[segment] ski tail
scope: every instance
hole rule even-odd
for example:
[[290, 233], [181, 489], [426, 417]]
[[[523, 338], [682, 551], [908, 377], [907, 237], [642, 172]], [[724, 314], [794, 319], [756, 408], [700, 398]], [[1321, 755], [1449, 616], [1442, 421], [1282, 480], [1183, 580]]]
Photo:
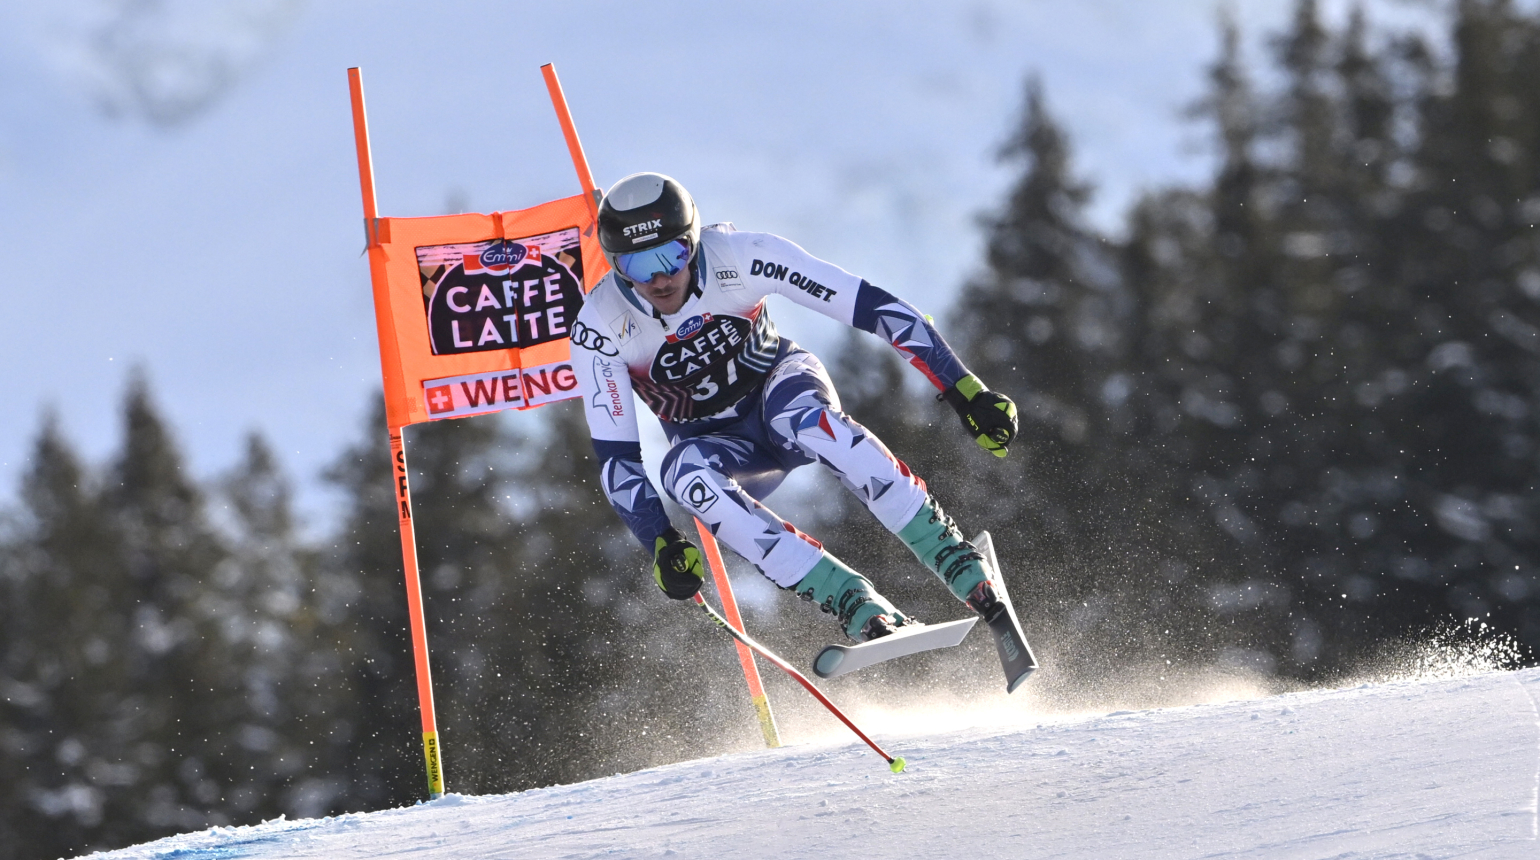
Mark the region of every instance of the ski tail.
[[998, 562], [991, 535], [988, 531], [982, 531], [972, 542], [986, 559], [991, 583], [1006, 610], [989, 623], [996, 642], [998, 655], [1006, 676], [1008, 693], [1014, 692], [1038, 668], [1038, 664], [1023, 633]]

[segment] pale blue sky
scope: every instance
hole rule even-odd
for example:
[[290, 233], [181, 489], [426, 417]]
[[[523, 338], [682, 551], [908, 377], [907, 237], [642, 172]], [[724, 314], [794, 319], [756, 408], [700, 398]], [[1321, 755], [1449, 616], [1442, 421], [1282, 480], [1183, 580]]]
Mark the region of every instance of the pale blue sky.
[[[1024, 76], [1037, 72], [1074, 144], [1079, 172], [1099, 187], [1092, 218], [1109, 230], [1141, 187], [1199, 179], [1210, 167], [1200, 132], [1180, 119], [1216, 50], [1215, 1], [981, 0], [974, 2], [555, 3], [244, 0], [143, 3], [154, 14], [140, 25], [106, 24], [126, 0], [59, 0], [0, 5], [0, 248], [11, 262], [0, 323], [0, 499], [12, 497], [45, 405], [58, 409], [66, 435], [93, 461], [108, 456], [119, 437], [118, 410], [128, 367], [142, 366], [199, 476], [233, 465], [247, 429], [264, 431], [302, 487], [304, 508], [318, 516], [325, 502], [315, 475], [356, 434], [379, 376], [344, 70], [362, 66], [369, 107], [381, 214], [401, 216], [522, 208], [578, 190], [538, 69], [555, 62], [599, 184], [641, 169], [671, 173], [695, 193], [706, 218], [781, 234], [939, 315], [979, 258], [978, 216], [999, 202], [1011, 177], [992, 157], [1021, 103]], [[1287, 20], [1290, 0], [1236, 0], [1252, 59], [1261, 59], [1258, 34]], [[136, 100], [121, 71], [147, 56], [191, 57], [195, 73], [139, 72], [151, 97]], [[774, 310], [783, 330], [815, 349], [833, 343], [834, 327], [787, 308]], [[1427, 20], [1429, 4], [1386, 0], [1372, 4], [1375, 20]], [[1347, 3], [1327, 2], [1327, 18], [1340, 21]]]

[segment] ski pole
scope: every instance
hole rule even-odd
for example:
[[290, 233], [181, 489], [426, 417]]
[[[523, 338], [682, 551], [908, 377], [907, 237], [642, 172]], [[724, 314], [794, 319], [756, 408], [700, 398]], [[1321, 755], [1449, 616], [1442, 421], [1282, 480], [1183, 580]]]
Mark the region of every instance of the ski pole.
[[697, 593], [693, 599], [714, 623], [730, 634], [734, 639], [758, 653], [794, 678], [821, 704], [839, 719], [873, 750], [888, 763], [892, 772], [899, 773], [905, 769], [906, 763], [902, 757], [892, 757], [873, 741], [813, 685], [809, 680], [790, 664], [731, 625], [706, 602], [703, 596]]

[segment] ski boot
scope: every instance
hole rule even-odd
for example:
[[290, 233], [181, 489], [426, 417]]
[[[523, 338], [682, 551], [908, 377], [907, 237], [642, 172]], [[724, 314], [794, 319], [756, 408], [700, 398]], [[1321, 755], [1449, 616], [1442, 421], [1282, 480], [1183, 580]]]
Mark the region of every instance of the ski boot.
[[818, 604], [821, 610], [836, 615], [847, 637], [859, 643], [891, 634], [898, 627], [910, 623], [908, 618], [877, 592], [870, 581], [825, 551], [821, 558], [807, 574], [791, 588], [798, 596]]
[[947, 516], [933, 497], [928, 495], [919, 512], [897, 533], [919, 560], [940, 578], [954, 595], [987, 620], [990, 612], [998, 613], [1003, 606], [989, 582], [985, 558], [972, 543], [964, 539], [951, 518]]

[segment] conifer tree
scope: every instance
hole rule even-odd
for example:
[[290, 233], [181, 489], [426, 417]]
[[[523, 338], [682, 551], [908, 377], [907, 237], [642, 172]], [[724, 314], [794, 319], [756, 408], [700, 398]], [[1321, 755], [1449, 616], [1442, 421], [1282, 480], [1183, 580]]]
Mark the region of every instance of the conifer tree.
[[60, 432], [55, 417], [46, 416], [22, 488], [23, 509], [7, 530], [0, 610], [3, 615], [4, 658], [0, 674], [5, 691], [1, 701], [7, 798], [0, 814], [0, 856], [6, 860], [71, 855], [90, 848], [124, 845], [156, 832], [137, 820], [135, 796], [158, 761], [157, 751], [138, 746], [142, 731], [142, 709], [134, 700], [130, 661], [132, 599], [118, 565], [119, 538], [97, 501], [95, 482]]
[[248, 436], [243, 460], [218, 483], [219, 498], [223, 500], [230, 558], [213, 573], [218, 588], [205, 605], [242, 670], [229, 692], [242, 700], [240, 723], [229, 727], [234, 743], [230, 750], [237, 782], [228, 788], [230, 812], [246, 820], [284, 815], [312, 818], [330, 811], [344, 790], [338, 774], [344, 767], [354, 727], [338, 716], [337, 691], [344, 686], [335, 633], [321, 611], [316, 551], [301, 542], [292, 508], [292, 489], [266, 439], [255, 433]]
[[1534, 321], [1520, 281], [1531, 257], [1523, 206], [1532, 180], [1525, 171], [1524, 78], [1536, 28], [1504, 2], [1465, 2], [1453, 23], [1457, 55], [1447, 89], [1430, 53], [1413, 38], [1386, 40], [1387, 49], [1371, 49], [1366, 20], [1356, 12], [1340, 34], [1322, 26], [1314, 2], [1302, 0], [1288, 32], [1274, 41], [1285, 86], [1274, 100], [1249, 94], [1231, 26], [1202, 111], [1215, 125], [1222, 156], [1205, 219], [1187, 192], [1170, 191], [1147, 198], [1134, 212], [1123, 268], [1140, 307], [1134, 338], [1156, 384], [1143, 389], [1158, 453], [1191, 489], [1200, 512], [1223, 532], [1219, 547], [1204, 551], [1231, 569], [1230, 580], [1209, 586], [1219, 614], [1291, 673], [1325, 671], [1389, 636], [1408, 634], [1454, 612], [1469, 617], [1507, 606], [1510, 629], [1524, 627], [1529, 584], [1528, 419]]
[[1023, 428], [1010, 457], [997, 463], [972, 463], [954, 475], [958, 519], [993, 531], [1013, 590], [1029, 597], [1034, 622], [1045, 632], [1045, 659], [1112, 664], [1168, 647], [1175, 628], [1169, 613], [1170, 587], [1183, 576], [1171, 572], [1185, 549], [1166, 523], [1172, 475], [1138, 446], [1159, 411], [1146, 354], [1152, 335], [1139, 322], [1149, 298], [1126, 283], [1121, 250], [1086, 224], [1083, 210], [1090, 188], [1072, 176], [1068, 139], [1046, 109], [1039, 84], [1029, 82], [1025, 107], [1003, 154], [1023, 166], [1002, 213], [990, 221], [986, 271], [965, 286], [951, 326], [968, 362], [989, 385], [1018, 400]]
[[15, 683], [19, 748], [25, 753], [19, 810], [26, 856], [54, 856], [142, 841], [179, 830], [231, 821], [235, 761], [227, 728], [239, 723], [238, 697], [229, 695], [243, 669], [218, 629], [221, 619], [208, 611], [216, 588], [211, 576], [227, 555], [205, 516], [203, 495], [185, 473], [178, 450], [155, 409], [143, 378], [137, 377], [124, 400], [124, 447], [99, 485], [68, 448], [51, 419], [46, 421], [24, 489], [25, 510], [7, 548], [8, 613], [14, 613], [5, 654], [5, 675]]
[[[1088, 410], [1121, 348], [1119, 316], [1126, 311], [1106, 246], [1084, 223], [1083, 209], [1091, 190], [1071, 175], [1069, 145], [1059, 125], [1046, 111], [1041, 85], [1034, 79], [1028, 83], [1025, 104], [1017, 129], [1002, 150], [1002, 158], [1023, 163], [1024, 169], [1001, 213], [990, 222], [985, 273], [965, 286], [949, 330], [964, 347], [964, 359], [986, 383], [1018, 401], [1023, 421], [1017, 448], [1023, 455], [995, 469], [976, 468], [996, 506], [986, 521], [994, 528], [1065, 537], [1083, 520], [1078, 509], [1091, 498], [1084, 483], [1059, 480], [1087, 468], [1086, 452], [1097, 443], [1101, 425]], [[1021, 471], [1020, 463], [1033, 459], [1030, 478]]]
[[228, 822], [225, 788], [236, 783], [228, 726], [239, 724], [239, 701], [227, 693], [242, 671], [207, 609], [214, 592], [213, 573], [228, 556], [206, 517], [204, 494], [187, 473], [178, 448], [151, 399], [143, 376], [132, 380], [124, 402], [124, 445], [109, 469], [103, 495], [104, 509], [121, 538], [121, 557], [116, 567], [126, 582], [126, 600], [117, 610], [126, 613], [134, 631], [127, 652], [132, 693], [125, 704], [137, 711], [141, 727], [140, 748], [160, 757], [135, 795], [137, 820], [155, 828], [184, 829]]
[[1467, 617], [1491, 618], [1505, 629], [1518, 629], [1529, 644], [1540, 642], [1540, 615], [1536, 608], [1534, 453], [1540, 445], [1535, 426], [1540, 280], [1534, 236], [1537, 185], [1535, 152], [1540, 102], [1533, 85], [1540, 79], [1540, 31], [1535, 20], [1504, 0], [1468, 0], [1459, 4], [1452, 29], [1455, 56], [1447, 87], [1427, 87], [1420, 95], [1421, 134], [1414, 162], [1419, 180], [1407, 198], [1405, 275], [1424, 349], [1411, 394], [1423, 421], [1408, 446], [1416, 458], [1412, 472], [1418, 512], [1432, 526], [1411, 537], [1402, 579], [1411, 587], [1442, 590], [1446, 609]]

